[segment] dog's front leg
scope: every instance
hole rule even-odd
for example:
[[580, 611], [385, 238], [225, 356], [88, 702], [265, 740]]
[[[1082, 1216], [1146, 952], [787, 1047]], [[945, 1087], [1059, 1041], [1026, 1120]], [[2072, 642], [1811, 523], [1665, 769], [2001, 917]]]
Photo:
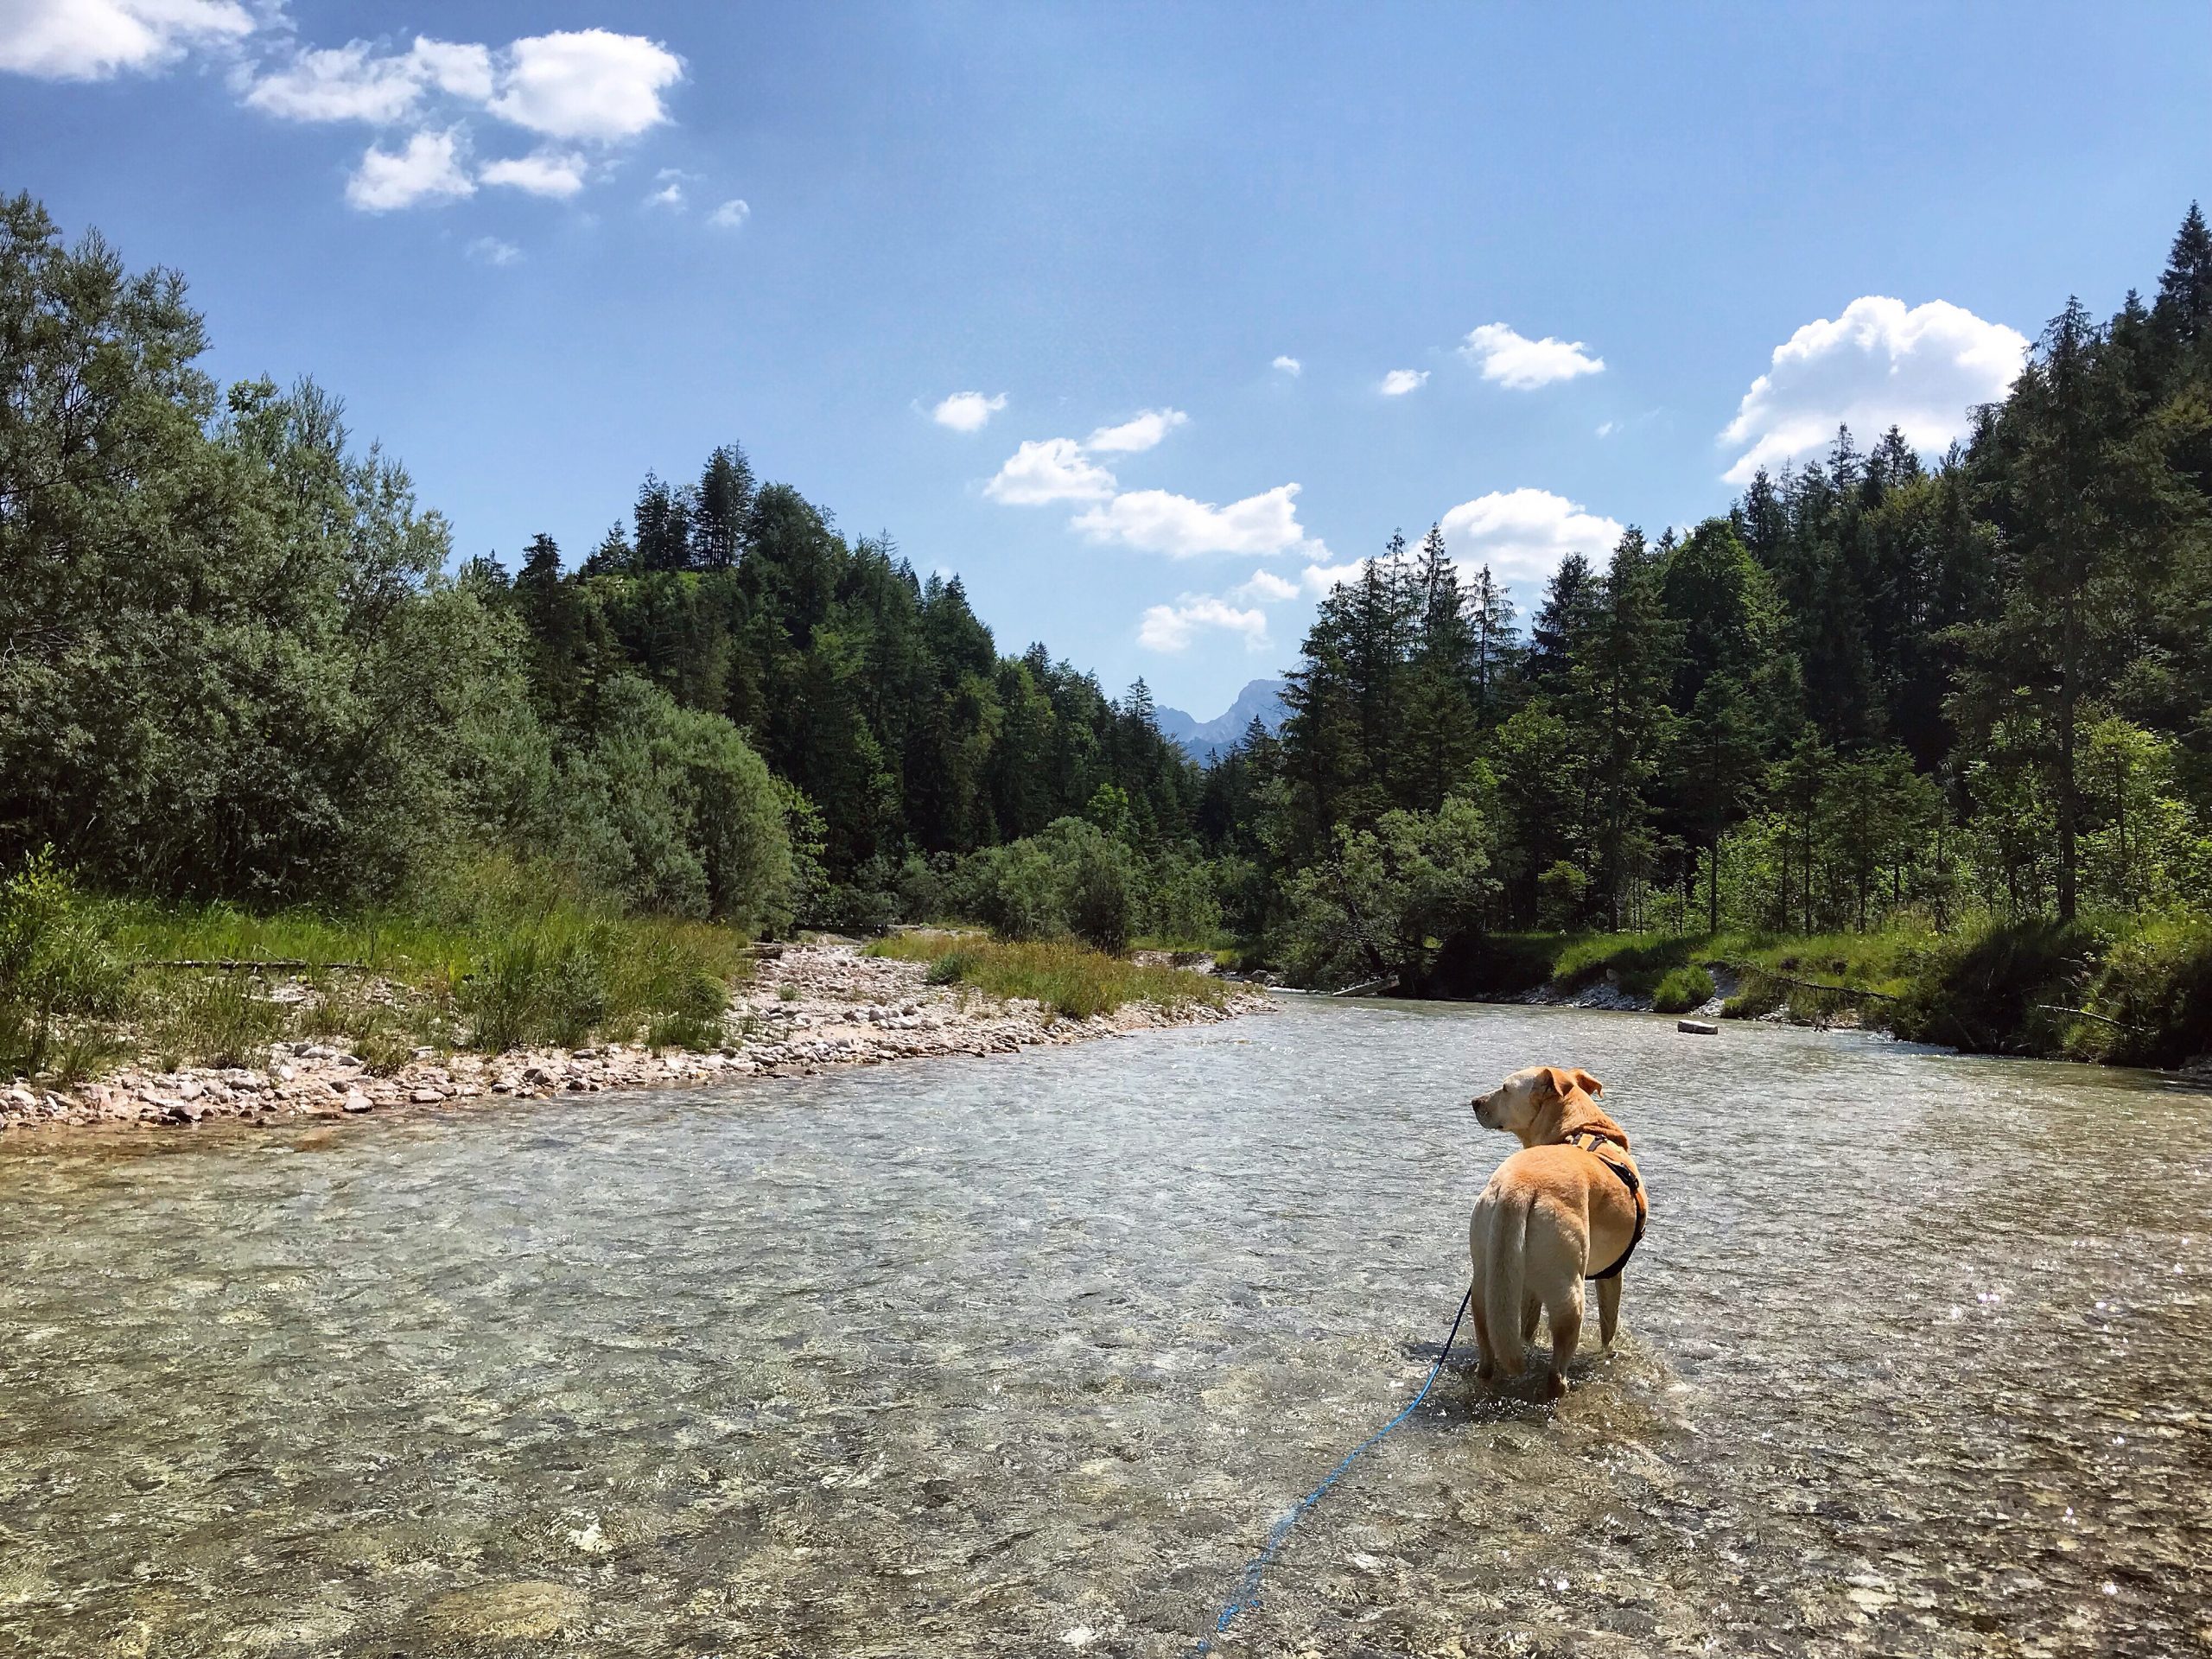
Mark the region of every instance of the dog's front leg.
[[1599, 1281], [1599, 1301], [1602, 1345], [1608, 1350], [1612, 1348], [1618, 1328], [1623, 1278], [1617, 1276]]

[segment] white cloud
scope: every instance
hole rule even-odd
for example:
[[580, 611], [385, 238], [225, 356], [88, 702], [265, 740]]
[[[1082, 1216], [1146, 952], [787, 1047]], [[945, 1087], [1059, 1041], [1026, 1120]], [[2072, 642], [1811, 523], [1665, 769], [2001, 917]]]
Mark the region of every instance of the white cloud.
[[497, 266], [505, 266], [519, 262], [524, 257], [522, 250], [514, 245], [492, 236], [483, 236], [476, 238], [468, 244], [465, 251], [468, 257], [479, 263]]
[[1307, 595], [1318, 598], [1325, 595], [1337, 585], [1358, 580], [1370, 561], [1364, 558], [1357, 558], [1337, 565], [1311, 564], [1300, 573], [1300, 586]]
[[580, 153], [540, 150], [521, 157], [498, 160], [486, 166], [480, 174], [480, 182], [518, 189], [531, 194], [563, 200], [580, 193], [585, 183], [586, 161]]
[[1088, 451], [1113, 454], [1144, 452], [1160, 444], [1168, 431], [1187, 423], [1189, 417], [1185, 413], [1171, 408], [1143, 410], [1125, 423], [1095, 429], [1083, 446]]
[[643, 37], [594, 29], [517, 39], [507, 52], [499, 92], [487, 105], [495, 115], [534, 131], [559, 139], [610, 142], [635, 137], [669, 118], [660, 94], [683, 76], [683, 60], [658, 43]]
[[485, 46], [441, 41], [418, 36], [408, 54], [378, 55], [366, 41], [354, 41], [342, 47], [301, 51], [285, 67], [251, 80], [243, 99], [248, 106], [282, 118], [308, 122], [361, 121], [382, 126], [412, 115], [426, 92], [434, 88], [479, 104], [490, 96], [493, 86], [491, 54]]
[[409, 55], [425, 81], [450, 94], [476, 103], [487, 102], [493, 93], [495, 82], [491, 53], [483, 44], [439, 41], [417, 35]]
[[992, 416], [1007, 407], [1007, 397], [1002, 393], [988, 397], [978, 391], [969, 391], [948, 395], [930, 411], [931, 420], [955, 431], [971, 433], [983, 429]]
[[54, 79], [105, 79], [124, 71], [149, 72], [166, 65], [194, 47], [235, 41], [252, 33], [256, 22], [245, 7], [231, 0], [0, 0], [0, 70]]
[[1214, 596], [1185, 594], [1173, 605], [1155, 605], [1144, 611], [1138, 632], [1139, 645], [1150, 651], [1177, 653], [1188, 648], [1199, 629], [1217, 629], [1241, 636], [1248, 651], [1259, 649], [1267, 643], [1267, 622], [1264, 614], [1256, 609], [1239, 609]]
[[1565, 341], [1549, 336], [1533, 341], [1503, 322], [1479, 326], [1466, 335], [1460, 350], [1463, 356], [1480, 371], [1483, 379], [1497, 382], [1511, 390], [1529, 390], [1604, 371], [1604, 359], [1588, 354], [1580, 341]]
[[1837, 319], [1808, 322], [1774, 351], [1769, 372], [1754, 380], [1719, 441], [1741, 450], [1724, 477], [1731, 483], [1745, 484], [1758, 467], [1789, 461], [1827, 448], [1841, 423], [1871, 437], [1894, 423], [1923, 452], [1940, 449], [1967, 429], [1968, 407], [1999, 399], [2018, 375], [2030, 345], [2019, 332], [1940, 300], [1908, 308], [1897, 299], [1869, 295], [1853, 301]]
[[681, 212], [685, 205], [684, 184], [695, 176], [677, 168], [663, 168], [656, 175], [656, 188], [645, 198], [645, 206], [661, 207]]
[[1302, 362], [1295, 357], [1286, 354], [1277, 356], [1273, 359], [1271, 366], [1276, 370], [1294, 378], [1302, 374]]
[[1025, 441], [985, 486], [985, 495], [1008, 505], [1040, 505], [1065, 500], [1102, 500], [1112, 495], [1117, 483], [1113, 474], [1089, 461], [1075, 441], [1065, 437], [1038, 441]]
[[455, 131], [414, 133], [403, 151], [395, 154], [371, 146], [346, 185], [346, 200], [358, 209], [384, 213], [429, 200], [448, 200], [473, 194], [476, 186], [458, 163], [458, 138]]
[[1602, 438], [1611, 435], [1618, 429], [1618, 423], [1609, 420], [1599, 424], [1595, 430], [1595, 435]]
[[1452, 508], [1440, 521], [1448, 551], [1462, 566], [1488, 564], [1501, 580], [1532, 584], [1547, 579], [1568, 553], [1580, 552], [1602, 561], [1624, 532], [1622, 524], [1548, 491], [1524, 487], [1508, 492], [1489, 493]]
[[1262, 568], [1255, 570], [1249, 580], [1232, 591], [1232, 596], [1258, 602], [1276, 603], [1296, 598], [1301, 590], [1299, 583]]
[[1420, 388], [1429, 377], [1429, 372], [1408, 369], [1393, 369], [1387, 373], [1381, 383], [1379, 390], [1385, 397], [1398, 397], [1406, 395]]
[[1292, 482], [1221, 507], [1158, 489], [1121, 493], [1075, 518], [1071, 525], [1097, 541], [1116, 541], [1137, 549], [1184, 558], [1214, 553], [1272, 555], [1299, 548], [1318, 556], [1327, 550], [1306, 537], [1296, 518], [1295, 499], [1300, 486]]
[[749, 218], [751, 210], [747, 202], [741, 198], [723, 201], [709, 217], [708, 223], [714, 227], [734, 230], [742, 227]]

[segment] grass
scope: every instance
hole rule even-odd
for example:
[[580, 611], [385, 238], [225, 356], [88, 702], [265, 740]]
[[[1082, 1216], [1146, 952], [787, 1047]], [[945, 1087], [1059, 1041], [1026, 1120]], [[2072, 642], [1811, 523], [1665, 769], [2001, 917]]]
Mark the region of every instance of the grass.
[[1172, 1009], [1197, 1003], [1217, 1007], [1226, 1001], [1230, 988], [1217, 979], [1182, 969], [1139, 963], [1069, 942], [1001, 942], [980, 933], [934, 931], [893, 933], [868, 945], [868, 955], [930, 964], [927, 976], [931, 984], [969, 986], [995, 998], [1031, 998], [1057, 1016], [1084, 1020], [1135, 1001]]
[[[0, 880], [0, 1077], [18, 1074], [72, 1083], [133, 1054], [164, 1065], [262, 1064], [274, 1041], [314, 1038], [348, 1048], [379, 1071], [394, 1071], [420, 1049], [487, 1049], [645, 1038], [658, 1046], [717, 1046], [731, 985], [747, 968], [744, 938], [720, 925], [664, 917], [626, 917], [578, 893], [556, 871], [494, 858], [473, 866], [404, 906], [340, 913], [110, 898], [84, 893], [43, 860]], [[278, 1001], [271, 988], [292, 978], [305, 982], [308, 996]]]
[[1510, 996], [1542, 986], [1568, 995], [1608, 976], [1629, 994], [1650, 997], [1658, 1012], [1687, 1012], [1713, 995], [1713, 975], [1726, 969], [1738, 982], [1721, 1010], [1725, 1018], [1756, 1018], [1778, 1010], [1799, 1023], [1826, 1023], [1849, 1015], [1913, 1039], [1979, 1051], [2172, 1067], [2212, 1050], [2212, 919], [2104, 917], [2063, 928], [2050, 921], [1981, 922], [1943, 934], [1909, 922], [1872, 931], [1799, 936], [1727, 931], [1715, 935], [1497, 933], [1459, 946], [1438, 988], [1450, 996]]

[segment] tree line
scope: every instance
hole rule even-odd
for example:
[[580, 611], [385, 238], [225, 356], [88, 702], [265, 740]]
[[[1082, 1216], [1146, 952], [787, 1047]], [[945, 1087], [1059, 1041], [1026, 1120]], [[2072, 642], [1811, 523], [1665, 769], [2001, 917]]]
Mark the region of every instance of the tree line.
[[124, 891], [336, 906], [387, 900], [467, 849], [491, 849], [561, 869], [628, 909], [726, 918], [753, 930], [968, 915], [1014, 935], [1226, 944], [1315, 982], [1442, 983], [1468, 943], [1523, 929], [1800, 931], [2202, 912], [2212, 874], [2212, 237], [2192, 207], [2151, 301], [2133, 296], [2102, 323], [2071, 301], [2042, 334], [2018, 384], [1931, 465], [1894, 428], [1865, 448], [1846, 430], [1820, 461], [1756, 478], [1723, 515], [1565, 559], [1524, 620], [1489, 569], [1463, 569], [1437, 532], [1390, 544], [1323, 601], [1289, 677], [1289, 716], [1200, 769], [1159, 733], [1142, 681], [1118, 697], [1041, 645], [1003, 654], [956, 578], [920, 577], [887, 535], [849, 537], [791, 486], [757, 480], [741, 445], [716, 448], [689, 482], [646, 478], [620, 522], [584, 547], [537, 536], [514, 562], [453, 560], [450, 530], [390, 456], [352, 444], [338, 401], [312, 383], [218, 385], [197, 365], [206, 334], [175, 272], [132, 272], [95, 232], [69, 246], [37, 203], [21, 196], [0, 207], [0, 861], [46, 848], [88, 881]]
[[887, 537], [850, 538], [791, 486], [756, 483], [741, 447], [716, 448], [689, 486], [646, 479], [628, 516], [571, 568], [550, 535], [533, 539], [512, 574], [489, 557], [455, 563], [445, 518], [421, 506], [403, 466], [350, 440], [340, 401], [310, 381], [218, 385], [198, 366], [207, 334], [175, 271], [132, 271], [96, 232], [69, 245], [41, 206], [22, 195], [0, 206], [0, 860], [12, 865], [47, 847], [84, 879], [112, 889], [261, 903], [369, 904], [403, 896], [429, 867], [487, 848], [549, 863], [627, 908], [727, 918], [747, 928], [879, 925], [912, 906], [938, 903], [955, 861], [1091, 810], [1130, 846], [1179, 847], [1192, 836], [1201, 775], [1157, 730], [1142, 683], [1120, 700], [1041, 645], [1003, 657], [956, 580], [920, 579]]
[[2049, 324], [2006, 398], [1973, 411], [1968, 436], [1929, 466], [1894, 427], [1866, 448], [1845, 429], [1821, 461], [1754, 479], [1726, 513], [1655, 539], [1630, 528], [1602, 564], [1573, 555], [1551, 577], [1525, 632], [1487, 569], [1463, 575], [1435, 530], [1410, 553], [1401, 537], [1324, 601], [1290, 678], [1290, 717], [1279, 738], [1255, 729], [1225, 762], [1224, 842], [1275, 871], [1269, 913], [1249, 915], [1323, 977], [1420, 972], [1453, 936], [1496, 929], [1862, 931], [1904, 915], [1942, 930], [1968, 920], [2201, 914], [2212, 897], [2212, 235], [2192, 206], [2151, 302], [2133, 294], [2101, 324], [2075, 299]]

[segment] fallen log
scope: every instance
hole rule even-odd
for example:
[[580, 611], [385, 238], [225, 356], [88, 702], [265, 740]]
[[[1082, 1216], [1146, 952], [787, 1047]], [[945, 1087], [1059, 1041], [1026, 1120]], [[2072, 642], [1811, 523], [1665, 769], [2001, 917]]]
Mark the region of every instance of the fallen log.
[[359, 962], [315, 962], [305, 959], [279, 958], [209, 958], [206, 959], [149, 959], [132, 963], [133, 969], [151, 968], [227, 971], [262, 972], [270, 970], [296, 972], [330, 970], [372, 972], [371, 964]]

